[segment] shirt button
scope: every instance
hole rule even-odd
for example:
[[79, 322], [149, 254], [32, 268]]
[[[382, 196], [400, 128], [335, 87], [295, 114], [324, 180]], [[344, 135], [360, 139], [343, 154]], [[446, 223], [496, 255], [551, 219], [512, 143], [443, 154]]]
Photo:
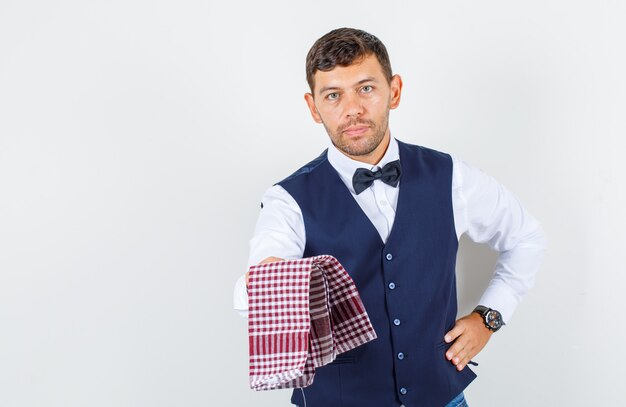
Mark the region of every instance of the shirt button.
[[405, 355], [401, 352], [400, 351], [397, 355], [397, 357], [399, 360], [403, 360]]
[[396, 286], [394, 282], [390, 282], [388, 285], [388, 286], [390, 290], [394, 290], [396, 287]]
[[402, 322], [398, 319], [394, 319], [393, 322], [394, 325], [399, 326], [401, 323]]
[[406, 395], [407, 393], [407, 389], [403, 387], [401, 388], [399, 389], [401, 390], [399, 390], [402, 395]]
[[389, 252], [386, 256], [386, 259], [389, 261], [391, 261], [393, 258], [392, 254], [390, 253]]
[[383, 206], [387, 205], [387, 202], [384, 200], [380, 200], [379, 202], [381, 206]]

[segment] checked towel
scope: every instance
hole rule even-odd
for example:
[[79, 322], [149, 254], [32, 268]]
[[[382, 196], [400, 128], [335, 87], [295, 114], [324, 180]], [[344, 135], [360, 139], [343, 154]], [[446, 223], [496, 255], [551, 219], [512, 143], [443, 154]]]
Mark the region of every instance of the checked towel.
[[333, 361], [338, 354], [345, 352], [376, 338], [376, 334], [368, 317], [353, 281], [338, 260], [328, 254], [301, 259], [275, 262], [250, 267], [248, 286], [249, 310], [248, 321], [250, 365], [250, 388], [257, 390], [266, 390], [284, 388], [305, 387], [313, 383], [315, 369]]

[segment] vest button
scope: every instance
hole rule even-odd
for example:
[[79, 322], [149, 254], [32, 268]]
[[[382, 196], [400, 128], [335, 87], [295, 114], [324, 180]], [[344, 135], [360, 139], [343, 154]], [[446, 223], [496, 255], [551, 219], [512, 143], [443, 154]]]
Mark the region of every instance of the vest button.
[[401, 322], [400, 320], [396, 318], [396, 319], [393, 320], [393, 324], [397, 326], [398, 326], [402, 323]]
[[390, 282], [388, 285], [388, 286], [390, 290], [394, 290], [396, 287], [396, 286], [394, 282]]
[[407, 389], [403, 387], [401, 388], [399, 389], [401, 390], [399, 390], [402, 395], [406, 395], [407, 393]]
[[401, 352], [400, 351], [397, 355], [397, 357], [399, 360], [403, 360], [405, 355]]
[[386, 256], [386, 259], [389, 261], [391, 261], [393, 258], [392, 254], [390, 253], [389, 252]]

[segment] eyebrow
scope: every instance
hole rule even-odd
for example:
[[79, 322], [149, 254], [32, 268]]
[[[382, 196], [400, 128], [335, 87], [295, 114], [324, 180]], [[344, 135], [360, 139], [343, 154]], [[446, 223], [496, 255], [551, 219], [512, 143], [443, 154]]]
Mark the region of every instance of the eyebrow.
[[[376, 79], [373, 77], [367, 77], [357, 82], [354, 86], [360, 85], [364, 83], [371, 82], [376, 82]], [[324, 87], [319, 90], [319, 94], [321, 94], [330, 90], [338, 90], [341, 88], [334, 86], [327, 86], [325, 87]]]

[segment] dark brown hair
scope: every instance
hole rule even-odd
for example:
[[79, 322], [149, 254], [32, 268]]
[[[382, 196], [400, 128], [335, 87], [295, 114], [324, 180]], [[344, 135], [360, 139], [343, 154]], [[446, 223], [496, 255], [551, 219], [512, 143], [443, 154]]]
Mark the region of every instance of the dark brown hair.
[[389, 83], [392, 77], [392, 69], [387, 51], [383, 43], [375, 36], [359, 29], [349, 28], [339, 28], [329, 32], [317, 40], [313, 45], [309, 51], [306, 58], [306, 78], [312, 93], [314, 88], [314, 75], [316, 71], [329, 71], [333, 69], [337, 66], [348, 66], [354, 63], [358, 63], [362, 59], [372, 54], [376, 56]]

